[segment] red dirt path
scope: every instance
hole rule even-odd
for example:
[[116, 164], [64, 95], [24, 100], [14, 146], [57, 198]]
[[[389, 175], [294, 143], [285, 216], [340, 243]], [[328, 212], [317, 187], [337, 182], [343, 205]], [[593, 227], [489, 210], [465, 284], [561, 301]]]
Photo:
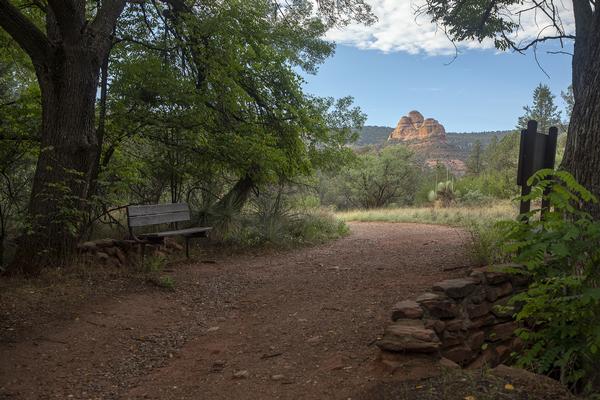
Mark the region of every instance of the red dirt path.
[[138, 399], [345, 399], [358, 397], [377, 384], [378, 372], [373, 367], [377, 350], [373, 343], [386, 324], [393, 303], [416, 295], [428, 289], [433, 282], [465, 273], [460, 268], [468, 266], [465, 245], [469, 238], [465, 232], [449, 227], [413, 224], [353, 223], [351, 236], [322, 246], [258, 255], [220, 255], [211, 263], [179, 265], [170, 272], [176, 282], [175, 291], [146, 288], [140, 291], [93, 300], [70, 311], [60, 321], [33, 323], [34, 327], [14, 342], [0, 342], [0, 399]]

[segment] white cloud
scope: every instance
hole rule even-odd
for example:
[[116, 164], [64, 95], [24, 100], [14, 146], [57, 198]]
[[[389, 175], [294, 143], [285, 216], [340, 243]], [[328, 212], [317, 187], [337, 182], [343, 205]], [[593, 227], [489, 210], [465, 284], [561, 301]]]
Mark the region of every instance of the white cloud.
[[[404, 52], [412, 54], [445, 55], [454, 54], [455, 48], [443, 31], [430, 22], [427, 16], [415, 16], [415, 10], [422, 0], [366, 0], [372, 5], [373, 11], [378, 18], [378, 22], [370, 26], [352, 24], [342, 29], [335, 29], [328, 32], [327, 38], [341, 44], [349, 45], [362, 49], [372, 49], [384, 52]], [[548, 25], [549, 18], [539, 12], [529, 11], [521, 15], [521, 24], [524, 28], [517, 33], [516, 38], [522, 42], [536, 38], [540, 31]], [[557, 0], [557, 9], [562, 18], [565, 32], [574, 32], [571, 0]], [[475, 41], [462, 42], [458, 44], [459, 49], [480, 49], [493, 48], [493, 41], [486, 40], [482, 43]], [[528, 0], [518, 9], [525, 9], [531, 7]], [[543, 32], [551, 36], [556, 32], [548, 28]], [[517, 16], [513, 10], [513, 18], [517, 20]]]

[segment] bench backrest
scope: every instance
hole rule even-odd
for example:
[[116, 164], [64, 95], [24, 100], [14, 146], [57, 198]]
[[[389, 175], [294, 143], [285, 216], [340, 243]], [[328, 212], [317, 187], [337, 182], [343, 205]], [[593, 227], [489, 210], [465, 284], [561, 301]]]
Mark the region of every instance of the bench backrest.
[[140, 205], [136, 206], [128, 206], [127, 209], [128, 223], [129, 227], [137, 227], [184, 221], [190, 221], [190, 213], [188, 205], [185, 203], [174, 203], [172, 204]]

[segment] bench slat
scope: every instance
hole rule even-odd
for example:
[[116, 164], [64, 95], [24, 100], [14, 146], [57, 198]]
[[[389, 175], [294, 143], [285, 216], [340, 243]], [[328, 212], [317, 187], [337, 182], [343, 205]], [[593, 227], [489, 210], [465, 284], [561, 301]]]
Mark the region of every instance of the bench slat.
[[134, 227], [138, 227], [150, 225], [154, 225], [166, 223], [188, 221], [190, 220], [190, 213], [188, 209], [184, 211], [172, 212], [166, 213], [154, 214], [150, 214], [134, 216], [129, 216], [128, 220], [129, 226]]
[[198, 227], [194, 228], [191, 228], [179, 230], [153, 233], [144, 234], [138, 235], [141, 237], [161, 237], [176, 236], [181, 235], [183, 236], [195, 234], [197, 233], [208, 232], [212, 230], [212, 227]]
[[186, 211], [189, 212], [188, 204], [184, 203], [174, 203], [170, 204], [141, 205], [127, 206], [128, 216], [137, 216], [158, 214], [178, 212]]

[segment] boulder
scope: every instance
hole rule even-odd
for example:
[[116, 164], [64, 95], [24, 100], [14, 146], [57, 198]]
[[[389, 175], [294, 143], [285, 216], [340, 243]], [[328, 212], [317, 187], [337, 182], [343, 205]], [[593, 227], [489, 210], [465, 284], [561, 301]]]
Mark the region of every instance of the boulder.
[[386, 327], [383, 338], [377, 342], [377, 346], [382, 350], [394, 352], [407, 352], [428, 353], [435, 352], [440, 346], [440, 341], [437, 335], [432, 329], [426, 328], [423, 322], [419, 320], [412, 320], [406, 319], [400, 320]]

